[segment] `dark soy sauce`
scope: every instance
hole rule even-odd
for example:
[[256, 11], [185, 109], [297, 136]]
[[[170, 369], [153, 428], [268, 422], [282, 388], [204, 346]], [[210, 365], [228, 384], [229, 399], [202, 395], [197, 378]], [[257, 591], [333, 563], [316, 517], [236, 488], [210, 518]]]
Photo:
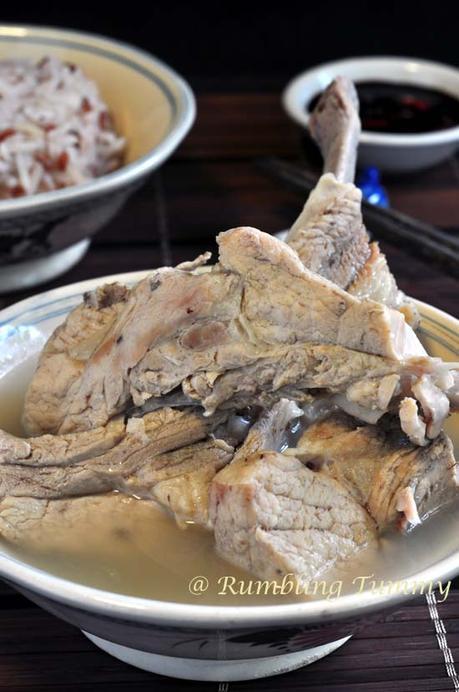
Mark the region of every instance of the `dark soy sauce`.
[[[398, 83], [371, 81], [363, 81], [356, 84], [360, 105], [360, 114], [363, 130], [384, 133], [413, 134], [426, 133], [451, 128], [459, 125], [459, 100], [453, 96], [441, 91], [402, 83]], [[307, 111], [312, 112], [320, 97], [319, 93], [307, 104]]]

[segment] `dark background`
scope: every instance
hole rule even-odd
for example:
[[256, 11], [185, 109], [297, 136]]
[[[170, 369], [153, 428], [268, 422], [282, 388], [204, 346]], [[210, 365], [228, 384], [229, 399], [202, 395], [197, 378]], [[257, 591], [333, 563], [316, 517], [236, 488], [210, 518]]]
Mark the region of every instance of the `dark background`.
[[83, 0], [21, 0], [21, 2], [2, 3], [1, 19], [6, 22], [34, 23], [76, 28], [100, 33], [134, 43], [156, 54], [187, 76], [195, 88], [222, 88], [223, 81], [253, 90], [253, 77], [257, 78], [259, 87], [282, 87], [287, 78], [308, 66], [346, 56], [372, 54], [394, 54], [430, 58], [454, 64], [459, 63], [459, 4], [437, 0], [415, 2], [411, 1], [355, 2], [320, 0], [299, 3], [281, 2], [212, 3], [136, 0], [109, 3]]

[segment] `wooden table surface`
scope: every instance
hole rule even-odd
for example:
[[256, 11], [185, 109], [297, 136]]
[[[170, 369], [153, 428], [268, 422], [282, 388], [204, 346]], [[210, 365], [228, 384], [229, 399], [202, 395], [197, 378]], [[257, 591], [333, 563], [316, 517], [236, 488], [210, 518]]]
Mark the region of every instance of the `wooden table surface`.
[[[272, 233], [287, 227], [297, 215], [304, 201], [298, 193], [285, 188], [261, 171], [256, 159], [273, 155], [302, 162], [313, 169], [317, 163], [305, 158], [301, 135], [282, 112], [278, 93], [231, 90], [225, 93], [209, 91], [198, 96], [198, 120], [192, 132], [175, 156], [132, 198], [117, 218], [97, 236], [84, 260], [64, 276], [43, 286], [42, 290], [88, 278], [178, 263], [209, 249], [215, 251], [214, 237], [218, 232], [240, 224], [251, 225]], [[114, 692], [122, 690], [276, 690], [280, 687], [293, 690], [345, 692], [421, 692], [425, 690], [459, 690], [453, 662], [459, 654], [459, 589], [452, 589], [448, 600], [435, 608], [422, 597], [401, 608], [389, 621], [361, 632], [335, 653], [309, 667], [283, 676], [253, 683], [209, 684], [187, 683], [145, 673], [121, 663], [96, 649], [79, 631], [49, 615], [0, 583], [0, 691], [99, 690]], [[459, 231], [459, 160], [455, 158], [425, 173], [384, 179], [393, 207], [455, 233]], [[410, 252], [382, 243], [400, 287], [411, 295], [458, 316], [457, 281]], [[0, 297], [0, 307], [6, 306], [32, 293], [24, 292]]]

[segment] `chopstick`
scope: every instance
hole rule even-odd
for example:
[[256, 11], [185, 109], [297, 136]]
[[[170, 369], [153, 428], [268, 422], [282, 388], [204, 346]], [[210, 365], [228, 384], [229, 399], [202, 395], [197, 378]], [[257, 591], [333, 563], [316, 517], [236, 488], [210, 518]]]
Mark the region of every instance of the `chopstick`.
[[[451, 275], [459, 279], [459, 240], [427, 223], [412, 218], [395, 210], [382, 208], [363, 201], [362, 206], [363, 221], [368, 230], [377, 237], [388, 241], [396, 245], [405, 247], [437, 264]], [[292, 188], [308, 194], [316, 185], [318, 179], [313, 174], [292, 163], [273, 157], [257, 160], [258, 166], [263, 170]]]

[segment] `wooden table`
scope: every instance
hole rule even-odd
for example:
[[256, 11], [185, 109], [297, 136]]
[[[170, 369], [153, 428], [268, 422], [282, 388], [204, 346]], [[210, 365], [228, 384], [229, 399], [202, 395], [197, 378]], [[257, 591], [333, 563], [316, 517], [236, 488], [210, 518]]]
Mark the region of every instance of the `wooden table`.
[[[83, 279], [120, 272], [151, 268], [192, 258], [206, 249], [215, 250], [214, 234], [241, 223], [272, 232], [287, 228], [305, 201], [297, 193], [284, 188], [261, 171], [255, 160], [260, 157], [274, 155], [294, 160], [303, 157], [300, 134], [282, 112], [277, 92], [257, 93], [233, 90], [226, 93], [204, 92], [198, 99], [198, 124], [175, 156], [135, 195], [115, 221], [99, 234], [83, 261], [63, 277], [44, 286], [43, 290]], [[459, 690], [459, 683], [445, 661], [459, 655], [459, 590], [452, 590], [448, 600], [434, 609], [422, 597], [404, 606], [386, 622], [359, 634], [337, 652], [305, 669], [265, 681], [229, 684], [231, 690], [277, 690], [280, 686], [293, 690], [344, 692], [421, 692], [425, 690]], [[120, 690], [228, 690], [228, 685], [188, 683], [150, 675], [122, 664], [97, 650], [79, 631], [49, 615], [0, 584], [0, 690], [46, 692], [54, 689], [116, 692]], [[421, 174], [384, 179], [393, 207], [456, 233], [459, 228], [459, 162], [455, 158], [437, 168]], [[406, 251], [384, 242], [382, 246], [402, 290], [458, 316], [458, 282]], [[0, 308], [31, 293], [0, 296]]]

